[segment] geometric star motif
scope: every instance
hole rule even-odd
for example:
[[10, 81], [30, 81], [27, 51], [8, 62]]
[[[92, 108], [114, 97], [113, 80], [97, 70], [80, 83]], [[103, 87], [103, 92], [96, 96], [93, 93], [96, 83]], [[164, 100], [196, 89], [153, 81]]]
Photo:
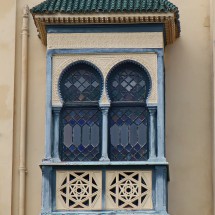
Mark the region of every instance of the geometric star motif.
[[82, 199], [87, 197], [89, 192], [89, 185], [85, 184], [82, 184], [84, 183], [80, 180], [77, 181], [77, 182], [71, 185], [70, 186], [70, 196], [75, 199], [81, 201], [79, 200], [83, 200]]
[[[143, 171], [109, 171], [111, 172], [107, 172], [107, 179], [108, 177], [106, 188], [107, 194], [106, 192], [107, 202], [107, 209], [118, 210], [122, 209], [129, 210], [139, 210], [147, 208], [147, 209], [152, 207], [152, 201], [151, 196], [152, 190], [151, 186], [151, 172], [144, 173], [146, 172]], [[147, 179], [147, 175], [150, 178]]]
[[102, 190], [99, 184], [101, 184], [100, 179], [101, 181], [101, 172], [99, 171], [89, 172], [91, 171], [68, 171], [62, 173], [62, 179], [58, 180], [57, 195], [58, 199], [57, 200], [57, 209], [62, 210], [93, 210], [100, 209], [101, 205], [101, 190]]
[[138, 195], [138, 185], [134, 183], [133, 184], [131, 180], [128, 180], [126, 181], [122, 184], [119, 185], [119, 193], [123, 199], [124, 198], [126, 200], [130, 200]]

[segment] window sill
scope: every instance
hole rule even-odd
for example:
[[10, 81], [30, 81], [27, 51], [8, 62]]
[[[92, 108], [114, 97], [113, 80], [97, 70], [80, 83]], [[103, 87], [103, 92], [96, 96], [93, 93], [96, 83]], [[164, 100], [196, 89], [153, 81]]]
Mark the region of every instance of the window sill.
[[170, 215], [165, 211], [160, 212], [154, 211], [78, 211], [68, 212], [64, 211], [66, 212], [57, 212], [45, 213], [41, 213], [41, 215], [107, 215], [133, 215], [137, 214], [146, 215]]
[[75, 162], [61, 162], [60, 160], [56, 159], [52, 159], [50, 160], [44, 160], [41, 165], [42, 166], [116, 166], [121, 165], [119, 166], [136, 165], [141, 165], [139, 166], [146, 165], [150, 166], [153, 165], [168, 165], [168, 162], [163, 160], [161, 161], [157, 159], [152, 161], [115, 161], [91, 161], [79, 162], [81, 161]]

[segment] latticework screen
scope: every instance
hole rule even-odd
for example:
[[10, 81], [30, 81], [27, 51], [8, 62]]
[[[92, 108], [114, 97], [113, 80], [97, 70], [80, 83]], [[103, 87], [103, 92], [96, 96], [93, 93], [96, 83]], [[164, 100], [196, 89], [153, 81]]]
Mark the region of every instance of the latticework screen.
[[[148, 210], [153, 209], [152, 198], [152, 172], [140, 170], [141, 171], [119, 171], [115, 170], [111, 171], [106, 171], [104, 175], [101, 171], [97, 171], [93, 170], [91, 171], [57, 171], [56, 192], [56, 209], [59, 210]], [[106, 190], [105, 197], [102, 195], [102, 191]], [[102, 202], [104, 203], [102, 206]]]
[[56, 209], [59, 210], [100, 210], [102, 206], [102, 175], [101, 171], [58, 171], [57, 174], [56, 200]]
[[116, 210], [141, 210], [152, 209], [152, 176], [150, 171], [108, 171], [106, 176], [107, 180], [106, 185], [106, 208]]

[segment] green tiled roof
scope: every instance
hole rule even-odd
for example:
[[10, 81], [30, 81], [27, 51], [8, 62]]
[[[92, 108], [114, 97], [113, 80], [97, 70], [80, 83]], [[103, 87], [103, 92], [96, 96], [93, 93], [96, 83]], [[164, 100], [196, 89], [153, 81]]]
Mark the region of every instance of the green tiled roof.
[[[121, 20], [115, 20], [116, 18], [120, 18], [120, 14], [125, 17], [128, 13], [132, 14], [136, 13], [137, 18], [142, 17], [142, 21], [138, 22], [138, 19], [136, 23], [165, 23], [166, 39], [167, 44], [174, 42], [174, 40], [180, 36], [180, 30], [179, 11], [177, 7], [168, 0], [47, 0], [34, 7], [30, 10], [32, 14], [40, 36], [44, 44], [46, 44], [46, 30], [45, 26], [51, 23], [53, 24], [72, 23], [76, 23], [80, 24], [80, 20], [76, 17], [78, 17], [85, 14], [89, 17], [82, 18], [81, 23], [88, 23], [91, 15], [95, 17], [105, 13], [106, 18], [108, 13], [111, 13], [112, 16], [116, 14], [118, 16], [113, 20], [117, 23], [121, 23]], [[104, 17], [103, 16], [101, 20], [97, 19], [94, 23], [103, 23]], [[73, 15], [75, 16], [68, 16], [65, 20], [65, 17], [61, 16], [64, 19], [60, 19], [59, 15]], [[134, 23], [130, 19], [124, 23]], [[45, 19], [43, 15], [48, 15]], [[109, 23], [110, 19], [106, 19]], [[167, 14], [171, 12], [171, 15]], [[172, 18], [175, 20], [172, 22]], [[143, 14], [141, 17], [141, 12]]]
[[178, 8], [173, 4], [167, 0], [47, 0], [32, 8], [31, 11], [32, 14], [47, 14], [62, 13], [66, 14], [81, 13], [107, 13], [122, 12], [120, 13], [127, 12], [133, 12], [163, 13], [172, 12], [176, 14], [176, 18], [179, 18]]

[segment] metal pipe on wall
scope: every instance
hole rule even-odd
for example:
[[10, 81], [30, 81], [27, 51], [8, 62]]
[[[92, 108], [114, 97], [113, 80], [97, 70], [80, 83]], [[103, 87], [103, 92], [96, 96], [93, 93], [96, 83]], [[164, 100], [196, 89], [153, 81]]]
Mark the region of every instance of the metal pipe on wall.
[[29, 23], [29, 8], [26, 4], [23, 9], [23, 13], [22, 34], [22, 63], [21, 84], [21, 107], [20, 134], [20, 160], [19, 169], [20, 173], [19, 190], [19, 215], [25, 215], [25, 204], [26, 182], [26, 130], [27, 100], [27, 84], [28, 62], [28, 45]]
[[213, 215], [215, 215], [215, 4], [214, 0], [210, 0], [210, 27], [211, 45], [211, 57], [212, 65], [213, 83], [213, 122], [212, 131], [213, 137], [212, 154], [212, 172], [213, 184], [212, 182], [213, 190]]

